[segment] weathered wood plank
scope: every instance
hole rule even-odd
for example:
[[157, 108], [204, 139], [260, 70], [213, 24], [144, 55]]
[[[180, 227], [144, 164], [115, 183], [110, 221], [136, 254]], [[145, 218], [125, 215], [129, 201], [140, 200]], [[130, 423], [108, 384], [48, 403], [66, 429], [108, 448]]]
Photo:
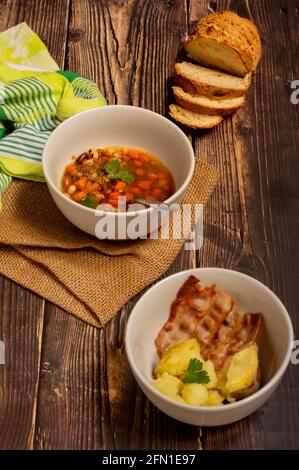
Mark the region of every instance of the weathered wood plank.
[[34, 449], [92, 449], [102, 447], [100, 432], [101, 418], [99, 405], [100, 389], [100, 372], [98, 365], [100, 358], [100, 331], [73, 317], [55, 306], [47, 303], [45, 311], [45, 319], [40, 381], [38, 401], [38, 409]]
[[[44, 300], [10, 281], [2, 277], [0, 281], [0, 339], [4, 340], [6, 352], [6, 365], [0, 365], [0, 449], [32, 449], [34, 440], [36, 414], [42, 337], [44, 312]], [[64, 56], [65, 34], [63, 37], [63, 29], [66, 33], [67, 18], [68, 2], [63, 0], [54, 2], [47, 1], [38, 4], [32, 1], [7, 1], [1, 1], [0, 31], [23, 21], [27, 22], [49, 45], [53, 44], [52, 52], [55, 59], [62, 65]]]
[[11, 15], [15, 16], [16, 15], [15, 2], [14, 0], [0, 0], [1, 15], [0, 18], [0, 31], [4, 31], [5, 29], [9, 27], [10, 19]]
[[165, 98], [168, 93], [168, 82], [174, 62], [180, 40], [186, 34], [186, 10], [184, 1], [166, 2], [161, 0], [149, 2], [142, 2], [134, 0], [120, 1], [103, 1], [75, 0], [72, 5], [68, 48], [67, 67], [80, 73], [86, 74], [98, 84], [104, 92], [109, 104], [129, 104], [143, 106], [161, 113], [165, 113], [167, 104]]
[[37, 397], [42, 335], [44, 302], [42, 299], [12, 282], [1, 277], [0, 282], [0, 338], [5, 344], [5, 364], [0, 366], [0, 449], [32, 449], [35, 429], [35, 419], [37, 408]]

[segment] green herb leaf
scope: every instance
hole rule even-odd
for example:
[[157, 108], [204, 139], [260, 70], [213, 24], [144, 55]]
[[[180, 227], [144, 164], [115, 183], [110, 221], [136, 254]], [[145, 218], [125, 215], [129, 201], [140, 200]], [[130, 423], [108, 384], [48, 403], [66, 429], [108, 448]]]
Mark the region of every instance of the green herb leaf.
[[94, 196], [87, 196], [80, 204], [84, 205], [86, 207], [93, 208], [91, 209], [96, 209], [97, 206], [96, 199]]
[[131, 183], [135, 180], [134, 176], [129, 170], [123, 169], [116, 173], [110, 174], [108, 174], [108, 178], [111, 179], [118, 179], [122, 181], [127, 184]]
[[185, 383], [191, 383], [206, 384], [210, 382], [210, 379], [208, 373], [204, 370], [202, 370], [203, 364], [202, 362], [195, 358], [194, 358], [190, 360], [188, 367], [182, 380]]
[[117, 179], [122, 181], [127, 184], [132, 183], [135, 179], [133, 174], [127, 169], [120, 169], [120, 160], [116, 159], [109, 162], [107, 162], [104, 167], [108, 174], [108, 178], [111, 179]]
[[113, 174], [119, 171], [120, 169], [120, 161], [117, 159], [115, 159], [110, 162], [107, 162], [104, 167], [108, 174]]

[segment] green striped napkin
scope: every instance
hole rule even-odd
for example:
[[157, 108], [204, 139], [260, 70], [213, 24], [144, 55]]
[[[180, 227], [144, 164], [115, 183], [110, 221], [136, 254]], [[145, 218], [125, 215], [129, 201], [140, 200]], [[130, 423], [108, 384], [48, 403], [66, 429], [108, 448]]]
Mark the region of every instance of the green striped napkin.
[[49, 136], [59, 123], [71, 116], [85, 110], [106, 104], [105, 100], [95, 83], [74, 73], [61, 71], [38, 36], [30, 29], [26, 23], [22, 23], [0, 34], [0, 197], [11, 182], [12, 176], [35, 181], [44, 181], [41, 164], [41, 159], [44, 145]]

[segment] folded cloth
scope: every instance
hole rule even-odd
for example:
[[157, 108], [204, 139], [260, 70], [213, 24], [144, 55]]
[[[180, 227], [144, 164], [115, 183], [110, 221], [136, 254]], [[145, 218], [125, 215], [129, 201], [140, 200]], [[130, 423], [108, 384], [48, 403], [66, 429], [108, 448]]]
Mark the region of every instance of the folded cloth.
[[44, 181], [41, 165], [41, 159], [44, 145], [50, 134], [60, 122], [77, 113], [85, 110], [106, 104], [105, 100], [95, 83], [74, 73], [61, 71], [38, 36], [24, 22], [0, 34], [0, 197], [11, 182], [12, 176], [35, 181]]
[[[30, 289], [83, 320], [98, 327], [102, 326], [132, 297], [163, 274], [168, 269], [183, 245], [185, 239], [150, 239], [134, 241], [101, 241], [82, 232], [67, 221], [55, 205], [45, 185], [15, 179], [6, 192], [4, 198], [4, 205], [0, 218], [0, 273]], [[199, 159], [196, 164], [194, 176], [183, 202], [191, 204], [206, 204], [217, 180], [217, 169]]]

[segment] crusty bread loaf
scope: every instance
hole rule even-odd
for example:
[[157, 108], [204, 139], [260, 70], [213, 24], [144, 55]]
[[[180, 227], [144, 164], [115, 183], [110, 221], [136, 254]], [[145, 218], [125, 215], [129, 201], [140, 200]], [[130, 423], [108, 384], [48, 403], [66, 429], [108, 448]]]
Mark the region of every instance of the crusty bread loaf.
[[186, 61], [175, 64], [175, 82], [186, 92], [191, 94], [207, 96], [215, 98], [227, 98], [225, 99], [241, 96], [243, 96], [249, 87], [251, 80], [251, 74], [247, 74], [244, 78], [237, 77], [226, 73], [204, 67]]
[[214, 13], [203, 18], [196, 25], [191, 35], [186, 41], [184, 46], [188, 56], [195, 61], [201, 64], [222, 70], [243, 77], [249, 72], [255, 70], [261, 55], [261, 43], [259, 34], [257, 28], [250, 20], [240, 17], [236, 14], [230, 11], [224, 11], [220, 13]]
[[225, 99], [217, 100], [204, 96], [198, 95], [194, 95], [187, 93], [181, 88], [177, 86], [173, 86], [173, 90], [176, 102], [182, 107], [188, 110], [199, 113], [203, 114], [212, 115], [228, 115], [236, 111], [236, 110], [244, 105], [245, 101], [244, 97], [238, 97], [229, 99]]
[[223, 118], [219, 116], [206, 115], [197, 113], [187, 110], [176, 104], [171, 104], [169, 107], [169, 112], [170, 116], [178, 122], [182, 124], [191, 128], [198, 129], [206, 129], [211, 128], [215, 126], [221, 122]]

